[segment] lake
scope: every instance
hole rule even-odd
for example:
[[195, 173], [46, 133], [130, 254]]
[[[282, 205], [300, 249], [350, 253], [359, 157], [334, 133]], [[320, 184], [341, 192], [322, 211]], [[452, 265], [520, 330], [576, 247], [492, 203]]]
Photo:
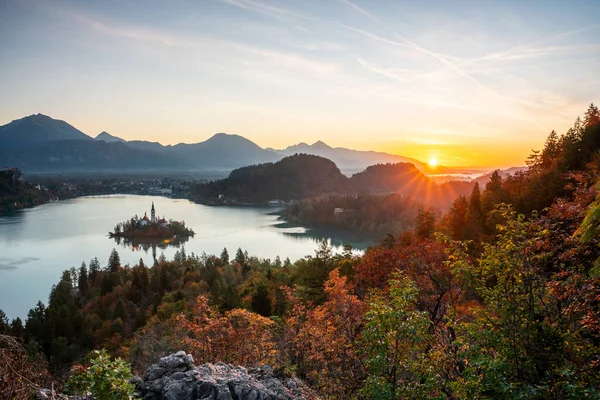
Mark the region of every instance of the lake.
[[150, 217], [150, 207], [154, 201], [157, 217], [183, 221], [196, 232], [184, 245], [187, 254], [220, 254], [223, 248], [227, 248], [232, 259], [239, 246], [256, 257], [273, 259], [279, 255], [283, 261], [287, 256], [293, 261], [314, 253], [319, 241], [326, 239], [338, 253], [344, 244], [350, 244], [359, 251], [372, 243], [367, 238], [340, 231], [312, 230], [301, 227], [291, 227], [282, 223], [274, 213], [277, 209], [265, 207], [213, 207], [196, 204], [186, 200], [151, 196], [115, 195], [108, 196], [86, 197], [51, 203], [18, 212], [10, 216], [0, 217], [0, 308], [11, 318], [19, 317], [23, 318], [39, 299], [46, 303], [52, 285], [56, 283], [65, 269], [80, 266], [83, 260], [88, 264], [93, 257], [98, 257], [102, 266], [106, 266], [112, 248], [118, 249], [122, 265], [135, 265], [141, 257], [146, 265], [153, 265], [153, 249], [158, 257], [162, 253], [170, 260], [180, 247], [149, 248], [120, 245], [106, 235], [116, 224], [137, 215], [142, 217], [146, 211]]

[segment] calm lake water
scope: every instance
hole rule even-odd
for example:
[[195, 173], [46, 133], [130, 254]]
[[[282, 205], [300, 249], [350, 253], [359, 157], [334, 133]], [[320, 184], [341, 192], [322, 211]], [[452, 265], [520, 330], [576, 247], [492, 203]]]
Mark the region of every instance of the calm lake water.
[[[196, 235], [184, 244], [187, 253], [219, 255], [225, 246], [228, 250], [230, 257], [234, 257], [238, 247], [255, 256], [273, 259], [279, 255], [283, 261], [287, 256], [293, 261], [307, 255], [313, 255], [320, 240], [327, 239], [333, 246], [335, 251], [341, 251], [343, 244], [352, 244], [355, 249], [363, 249], [371, 243], [365, 238], [342, 232], [323, 230], [309, 230], [302, 227], [288, 227], [271, 214], [277, 209], [249, 207], [209, 207], [182, 200], [151, 196], [113, 195], [115, 196], [87, 197], [47, 204], [34, 208], [20, 211], [13, 215], [0, 218], [0, 308], [11, 318], [24, 317], [39, 299], [46, 303], [51, 286], [57, 282], [63, 270], [79, 266], [83, 260], [88, 264], [93, 257], [98, 257], [102, 267], [106, 265], [112, 248], [118, 249], [122, 264], [135, 265], [141, 257], [146, 265], [153, 265], [153, 249], [120, 245], [106, 235], [116, 224], [136, 215], [143, 216], [146, 211], [150, 217], [151, 204], [154, 200], [157, 216], [175, 220], [184, 220], [187, 226], [193, 229]], [[169, 260], [180, 247], [155, 248], [156, 257], [163, 253]]]

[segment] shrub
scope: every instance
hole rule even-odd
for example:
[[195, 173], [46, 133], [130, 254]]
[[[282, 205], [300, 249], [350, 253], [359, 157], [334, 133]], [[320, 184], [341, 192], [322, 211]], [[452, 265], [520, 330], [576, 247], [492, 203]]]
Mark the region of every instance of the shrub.
[[112, 359], [105, 350], [92, 352], [93, 356], [89, 366], [76, 365], [73, 369], [73, 374], [66, 387], [69, 392], [76, 394], [84, 394], [89, 392], [98, 400], [115, 400], [130, 399], [134, 391], [134, 387], [130, 382], [132, 375], [129, 365], [120, 358]]

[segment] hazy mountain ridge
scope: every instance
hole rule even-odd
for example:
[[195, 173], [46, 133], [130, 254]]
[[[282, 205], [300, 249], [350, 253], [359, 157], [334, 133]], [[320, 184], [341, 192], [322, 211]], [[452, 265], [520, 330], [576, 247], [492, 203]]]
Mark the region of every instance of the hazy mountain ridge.
[[410, 162], [422, 170], [425, 164], [411, 158], [373, 151], [361, 151], [342, 148], [334, 148], [321, 141], [312, 144], [300, 143], [281, 150], [263, 148], [243, 136], [234, 134], [218, 133], [204, 141], [190, 144], [165, 145], [155, 142], [140, 140], [126, 140], [104, 131], [93, 138], [64, 121], [55, 119], [42, 114], [35, 114], [11, 122], [0, 127], [0, 164], [18, 167], [27, 172], [38, 172], [80, 170], [166, 169], [173, 170], [231, 170], [245, 166], [278, 161], [287, 156], [295, 154], [310, 154], [330, 159], [342, 170], [347, 173], [361, 171], [370, 165], [385, 163]]
[[103, 131], [95, 137], [96, 140], [100, 140], [108, 143], [115, 142], [119, 142], [126, 143], [127, 141], [119, 137], [112, 135], [105, 131]]
[[421, 170], [425, 169], [425, 164], [413, 158], [386, 153], [382, 152], [354, 150], [341, 147], [334, 148], [319, 140], [311, 145], [309, 145], [303, 142], [293, 145], [281, 150], [272, 150], [286, 156], [301, 153], [316, 155], [332, 160], [342, 170], [353, 172], [361, 171], [371, 165], [390, 163], [411, 163]]
[[6, 125], [0, 126], [0, 148], [6, 150], [19, 150], [39, 146], [52, 141], [61, 140], [93, 140], [91, 137], [64, 121], [55, 119], [42, 114], [35, 114], [20, 119], [14, 120]]

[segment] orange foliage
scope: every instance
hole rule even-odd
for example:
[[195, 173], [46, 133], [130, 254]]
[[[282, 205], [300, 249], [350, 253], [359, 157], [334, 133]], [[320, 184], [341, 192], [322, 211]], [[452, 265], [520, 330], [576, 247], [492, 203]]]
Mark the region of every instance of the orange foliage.
[[364, 373], [363, 365], [357, 354], [358, 340], [367, 306], [356, 295], [352, 294], [352, 287], [345, 278], [340, 276], [337, 268], [329, 274], [329, 280], [325, 282], [325, 290], [327, 298], [323, 305], [312, 308], [310, 304], [303, 303], [288, 291], [288, 295], [292, 308], [285, 318], [286, 327], [285, 342], [292, 362], [299, 366], [298, 373], [313, 384], [319, 387], [325, 393], [342, 398], [353, 392], [360, 383]]
[[389, 249], [381, 247], [367, 250], [359, 264], [355, 268], [354, 280], [359, 288], [365, 290], [375, 288], [386, 288], [393, 272], [401, 268], [402, 263], [405, 262], [405, 256], [399, 252], [393, 249]]
[[182, 341], [197, 363], [220, 362], [250, 366], [258, 366], [274, 363], [277, 352], [273, 335], [274, 321], [243, 309], [236, 309], [220, 314], [209, 306], [207, 297], [202, 295], [197, 298], [194, 309], [190, 317], [180, 315], [177, 319], [180, 325], [179, 329], [184, 334]]

